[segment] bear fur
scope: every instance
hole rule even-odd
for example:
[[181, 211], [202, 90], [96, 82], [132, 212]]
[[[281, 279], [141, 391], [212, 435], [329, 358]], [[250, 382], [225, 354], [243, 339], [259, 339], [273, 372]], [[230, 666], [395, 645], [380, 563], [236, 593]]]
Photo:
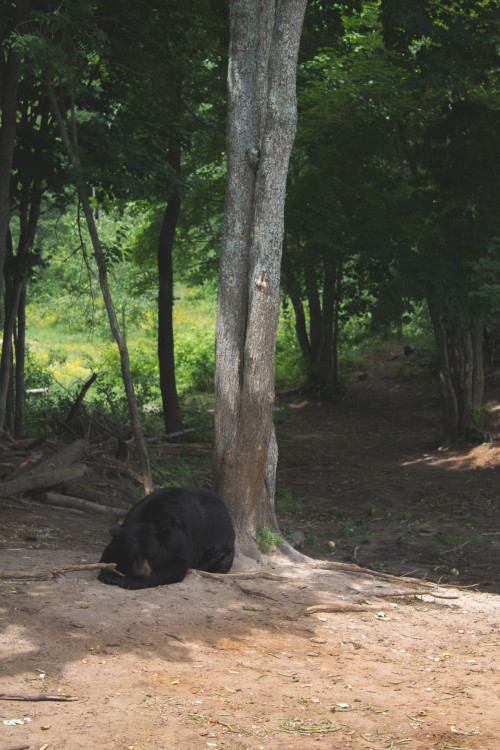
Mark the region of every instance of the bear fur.
[[169, 487], [157, 490], [140, 501], [128, 512], [120, 528], [110, 530], [112, 539], [103, 552], [100, 563], [116, 563], [117, 570], [103, 569], [98, 576], [100, 581], [129, 589], [140, 589], [181, 582], [190, 568], [217, 573], [225, 573], [229, 571], [233, 562], [235, 533], [229, 513], [222, 500], [209, 490], [197, 487], [185, 488]]

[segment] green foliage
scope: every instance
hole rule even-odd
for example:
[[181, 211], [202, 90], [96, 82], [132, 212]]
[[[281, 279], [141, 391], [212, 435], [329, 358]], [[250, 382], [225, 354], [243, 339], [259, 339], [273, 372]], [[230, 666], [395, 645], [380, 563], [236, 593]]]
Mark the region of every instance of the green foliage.
[[356, 529], [355, 524], [351, 519], [346, 519], [340, 523], [339, 530], [339, 534], [343, 536], [349, 536], [355, 533]]
[[213, 390], [215, 363], [214, 338], [214, 331], [201, 323], [197, 323], [192, 326], [190, 331], [179, 337], [176, 347], [176, 376], [178, 389], [180, 393], [204, 392]]
[[300, 512], [303, 508], [302, 502], [294, 501], [292, 491], [277, 487], [275, 495], [275, 506], [277, 514], [281, 516], [284, 516]]
[[276, 388], [295, 386], [305, 381], [305, 368], [297, 338], [292, 326], [292, 322], [286, 309], [280, 316], [277, 332], [276, 347], [275, 384]]
[[186, 429], [192, 429], [195, 431], [186, 435], [186, 441], [201, 442], [212, 444], [214, 439], [214, 426], [213, 403], [201, 398], [194, 399], [189, 396], [185, 396], [181, 401], [182, 423]]
[[490, 417], [489, 410], [485, 407], [474, 407], [472, 411], [472, 418], [469, 424], [466, 426], [463, 439], [464, 442], [475, 443], [483, 443], [485, 440], [485, 433], [487, 424]]
[[278, 547], [283, 543], [283, 539], [279, 533], [273, 531], [268, 527], [264, 526], [258, 531], [257, 538], [257, 544], [260, 551], [265, 554], [269, 553], [274, 549]]

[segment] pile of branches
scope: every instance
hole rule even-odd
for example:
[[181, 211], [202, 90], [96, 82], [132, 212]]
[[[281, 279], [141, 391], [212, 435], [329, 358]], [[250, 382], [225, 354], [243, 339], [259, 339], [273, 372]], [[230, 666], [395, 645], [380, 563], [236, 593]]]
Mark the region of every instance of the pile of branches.
[[98, 443], [89, 444], [87, 440], [81, 438], [73, 439], [68, 443], [63, 436], [45, 435], [35, 440], [25, 441], [0, 442], [0, 498], [27, 496], [47, 504], [121, 515], [136, 500], [135, 487], [141, 484], [141, 477], [128, 463], [105, 451], [105, 446]]

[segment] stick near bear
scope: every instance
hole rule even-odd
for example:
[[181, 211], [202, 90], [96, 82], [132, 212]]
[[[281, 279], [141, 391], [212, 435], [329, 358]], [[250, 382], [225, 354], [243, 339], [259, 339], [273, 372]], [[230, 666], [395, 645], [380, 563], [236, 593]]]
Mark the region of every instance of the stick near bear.
[[10, 571], [0, 572], [0, 578], [7, 579], [22, 579], [26, 578], [33, 579], [42, 579], [68, 572], [90, 570], [107, 568], [110, 569], [115, 569], [115, 563], [91, 563], [85, 564], [66, 565], [56, 568], [38, 572], [30, 571]]

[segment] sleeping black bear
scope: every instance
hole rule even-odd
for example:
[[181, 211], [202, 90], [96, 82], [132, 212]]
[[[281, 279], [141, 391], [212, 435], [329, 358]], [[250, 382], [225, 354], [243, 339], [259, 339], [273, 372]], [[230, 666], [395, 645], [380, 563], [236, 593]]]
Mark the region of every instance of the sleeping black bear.
[[157, 490], [140, 501], [128, 512], [120, 528], [110, 530], [112, 540], [105, 549], [100, 561], [106, 563], [116, 563], [117, 570], [103, 569], [98, 576], [100, 581], [129, 589], [140, 589], [179, 582], [183, 580], [189, 568], [218, 573], [225, 573], [229, 571], [233, 562], [235, 533], [227, 508], [215, 494], [206, 489], [196, 487], [186, 488], [170, 487]]

